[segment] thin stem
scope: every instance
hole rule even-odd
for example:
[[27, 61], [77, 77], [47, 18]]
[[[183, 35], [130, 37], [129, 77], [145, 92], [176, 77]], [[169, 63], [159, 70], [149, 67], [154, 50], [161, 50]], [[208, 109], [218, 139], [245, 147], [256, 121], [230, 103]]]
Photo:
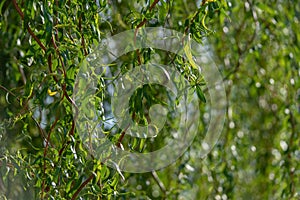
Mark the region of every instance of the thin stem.
[[73, 195], [71, 199], [71, 200], [75, 200], [76, 198], [84, 187], [94, 178], [94, 174], [92, 174], [87, 178], [88, 179], [84, 181]]
[[[38, 128], [43, 139], [47, 138], [46, 137], [46, 136], [43, 129], [42, 129], [40, 125], [34, 117], [35, 116], [31, 115], [32, 121], [33, 119]], [[5, 91], [15, 97], [20, 104], [20, 100], [19, 97], [18, 97], [12, 92], [5, 87], [1, 85], [0, 84], [0, 89], [4, 90]], [[29, 112], [31, 112], [26, 105], [25, 107], [24, 105], [24, 109]]]
[[[30, 25], [25, 25], [28, 27], [26, 27], [29, 33], [39, 45], [45, 52], [46, 50], [46, 48], [39, 39], [34, 33], [29, 26]], [[17, 0], [12, 0], [14, 6], [16, 10], [19, 14], [22, 20], [24, 20], [24, 14], [21, 10], [16, 1]]]
[[160, 179], [157, 173], [155, 172], [157, 171], [152, 171], [151, 173], [153, 178], [159, 187], [160, 189], [163, 193], [164, 195], [166, 193], [166, 189], [163, 183]]
[[[136, 44], [136, 41], [137, 33], [139, 29], [140, 28], [146, 24], [147, 20], [145, 17], [137, 26], [134, 33], [134, 44]], [[156, 5], [160, 0], [156, 0], [150, 5], [149, 10], [150, 12]], [[139, 49], [136, 50], [137, 56], [137, 57], [139, 65], [141, 65], [140, 53]]]
[[121, 148], [121, 143], [124, 137], [126, 132], [128, 129], [130, 125], [129, 123], [127, 126], [121, 134], [121, 136], [120, 136], [116, 145], [117, 147]]
[[82, 32], [82, 25], [81, 20], [82, 22], [82, 17], [80, 14], [79, 21], [79, 31], [81, 34], [81, 41], [82, 47], [84, 51], [84, 55], [87, 56], [88, 54], [88, 53], [85, 46], [84, 34]]

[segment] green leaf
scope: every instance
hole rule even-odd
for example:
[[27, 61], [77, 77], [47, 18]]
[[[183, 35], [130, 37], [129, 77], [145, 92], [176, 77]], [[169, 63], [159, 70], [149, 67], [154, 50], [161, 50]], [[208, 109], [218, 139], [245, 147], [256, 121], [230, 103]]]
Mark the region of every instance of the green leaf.
[[198, 98], [203, 102], [206, 103], [206, 99], [204, 94], [201, 88], [199, 87], [201, 86], [196, 85], [195, 87]]

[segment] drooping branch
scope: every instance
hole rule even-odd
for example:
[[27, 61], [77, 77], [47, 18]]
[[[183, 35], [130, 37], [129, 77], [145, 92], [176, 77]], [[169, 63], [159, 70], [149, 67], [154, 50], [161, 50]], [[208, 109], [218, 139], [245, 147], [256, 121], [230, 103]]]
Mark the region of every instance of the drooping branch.
[[80, 186], [77, 190], [73, 195], [71, 199], [71, 200], [75, 200], [83, 188], [94, 178], [94, 174], [92, 173]]
[[[46, 47], [44, 45], [40, 40], [34, 33], [29, 26], [30, 25], [25, 25], [28, 27], [26, 27], [29, 33], [39, 45], [44, 51], [46, 51]], [[24, 14], [21, 10], [16, 1], [17, 0], [12, 0], [14, 6], [16, 10], [20, 16], [23, 21], [24, 19]]]
[[[139, 29], [140, 28], [146, 24], [147, 20], [145, 17], [137, 26], [134, 33], [134, 44], [136, 44], [136, 41], [137, 33]], [[153, 11], [152, 10], [160, 0], [156, 0], [150, 5], [149, 10], [149, 11]], [[139, 49], [136, 50], [137, 53], [137, 57], [139, 65], [141, 65], [140, 54]]]

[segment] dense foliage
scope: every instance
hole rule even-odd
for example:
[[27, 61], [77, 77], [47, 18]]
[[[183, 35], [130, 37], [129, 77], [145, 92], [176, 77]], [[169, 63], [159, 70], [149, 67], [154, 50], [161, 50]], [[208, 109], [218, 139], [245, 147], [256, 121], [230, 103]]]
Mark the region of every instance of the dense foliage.
[[[300, 2], [289, 0], [272, 0], [268, 1], [208, 0], [199, 1], [183, 0], [141, 0], [137, 1], [89, 0], [75, 1], [65, 0], [2, 0], [0, 4], [0, 144], [0, 199], [218, 199], [300, 199], [300, 152], [299, 148], [300, 112], [300, 34], [299, 30], [300, 16]], [[218, 143], [204, 160], [199, 157], [200, 145], [210, 118], [203, 114], [198, 135], [189, 149], [174, 164], [158, 171], [138, 174], [122, 172], [108, 167], [93, 157], [81, 140], [75, 126], [76, 118], [73, 114], [74, 101], [72, 97], [75, 78], [83, 61], [103, 39], [129, 29], [139, 29], [143, 27], [166, 27], [191, 36], [195, 40], [208, 46], [223, 76], [227, 97], [225, 125]], [[147, 62], [158, 55], [162, 64], [175, 66], [190, 83], [194, 85], [199, 98], [201, 114], [209, 110], [209, 97], [203, 78], [187, 59], [159, 50], [148, 48], [126, 54], [111, 64], [120, 68], [123, 73], [130, 69]], [[135, 121], [141, 124], [147, 124], [148, 118], [143, 108], [156, 103], [163, 103], [164, 88], [160, 86], [146, 86], [136, 91], [130, 101], [132, 105], [130, 112]], [[156, 141], [141, 139], [132, 139], [119, 131], [110, 138], [117, 143], [121, 139], [124, 147], [137, 152], [149, 151], [163, 146], [167, 135]], [[150, 94], [149, 105], [139, 105], [139, 94]], [[102, 96], [94, 96], [100, 112], [104, 109], [103, 102], [110, 102]], [[101, 81], [98, 88], [105, 88], [107, 82]]]

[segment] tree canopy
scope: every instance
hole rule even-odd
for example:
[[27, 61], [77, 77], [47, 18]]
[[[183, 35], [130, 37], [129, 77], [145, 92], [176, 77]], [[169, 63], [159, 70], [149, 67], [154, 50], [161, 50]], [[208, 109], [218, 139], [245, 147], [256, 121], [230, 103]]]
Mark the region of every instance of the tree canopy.
[[[0, 4], [0, 193], [0, 199], [217, 199], [299, 199], [300, 191], [300, 137], [300, 34], [299, 30], [300, 16], [300, 5], [298, 1], [286, 0], [257, 1], [253, 0], [240, 1], [236, 0], [141, 0], [135, 1], [115, 0], [25, 0], [2, 0]], [[117, 148], [140, 154], [144, 154], [160, 149], [177, 136], [168, 134], [180, 129], [176, 114], [176, 105], [188, 93], [197, 98], [197, 112], [187, 108], [188, 117], [197, 113], [197, 134], [188, 148], [175, 162], [161, 169], [142, 173], [123, 172], [117, 162], [115, 167], [108, 166], [94, 155], [92, 149], [82, 137], [81, 129], [91, 130], [92, 126], [76, 126], [81, 119], [98, 120], [104, 134]], [[161, 127], [164, 133], [152, 138], [141, 138], [126, 134], [127, 126], [119, 127], [111, 122], [111, 107], [114, 103], [109, 95], [112, 87], [121, 76], [123, 80], [131, 80], [134, 70], [145, 64], [151, 64], [153, 60], [160, 64], [175, 69], [183, 80], [188, 84], [180, 98], [174, 98], [162, 84], [145, 84], [135, 90], [129, 100], [129, 118], [142, 127], [161, 120], [160, 114], [166, 115], [165, 127]], [[185, 57], [162, 49], [148, 47], [127, 52], [109, 64], [110, 71], [98, 71], [85, 63], [107, 39], [129, 30], [136, 36], [147, 27], [156, 28], [161, 27], [181, 33], [185, 43], [177, 50], [183, 52]], [[194, 41], [203, 46], [217, 67], [224, 86], [226, 96], [223, 100], [225, 112], [225, 122], [219, 122], [223, 127], [217, 142], [206, 156], [202, 157], [203, 141], [213, 115], [209, 82], [197, 65], [196, 52], [188, 41]], [[97, 79], [94, 90], [89, 101], [75, 101], [78, 75], [95, 75]], [[76, 109], [79, 104], [86, 107], [83, 113], [77, 113]], [[85, 74], [80, 71], [85, 65], [91, 74]], [[123, 102], [117, 99], [114, 104], [120, 106]], [[91, 92], [81, 88], [84, 95]], [[90, 112], [92, 106], [96, 108], [94, 112]], [[169, 109], [168, 115], [163, 107]]]

